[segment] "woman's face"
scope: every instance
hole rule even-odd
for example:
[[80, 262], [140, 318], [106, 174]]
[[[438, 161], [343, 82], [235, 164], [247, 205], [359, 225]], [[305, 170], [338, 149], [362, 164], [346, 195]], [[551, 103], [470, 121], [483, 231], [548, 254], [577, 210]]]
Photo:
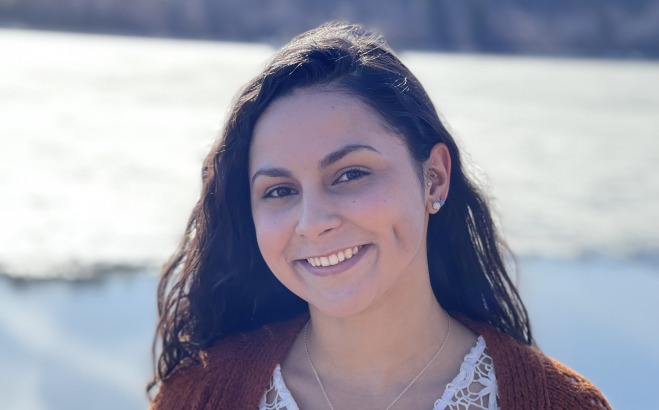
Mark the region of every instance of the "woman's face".
[[423, 189], [402, 138], [386, 129], [379, 118], [354, 97], [338, 92], [299, 90], [272, 103], [256, 122], [250, 153], [251, 203], [258, 244], [265, 261], [275, 275], [285, 286], [310, 304], [311, 308], [336, 317], [346, 317], [376, 306], [383, 301], [409, 294], [413, 298], [415, 286], [427, 286], [426, 234], [427, 222], [428, 188]]

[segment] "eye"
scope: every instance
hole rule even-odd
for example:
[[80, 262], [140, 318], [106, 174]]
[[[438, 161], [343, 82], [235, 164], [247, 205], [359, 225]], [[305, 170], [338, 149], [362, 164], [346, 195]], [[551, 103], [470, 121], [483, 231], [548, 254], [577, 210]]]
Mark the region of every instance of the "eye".
[[334, 184], [347, 182], [359, 179], [370, 174], [370, 173], [363, 170], [357, 168], [353, 168], [346, 171], [334, 182], [336, 183]]
[[263, 197], [264, 199], [273, 198], [282, 198], [288, 196], [297, 194], [296, 190], [292, 188], [284, 186], [277, 186], [266, 191]]

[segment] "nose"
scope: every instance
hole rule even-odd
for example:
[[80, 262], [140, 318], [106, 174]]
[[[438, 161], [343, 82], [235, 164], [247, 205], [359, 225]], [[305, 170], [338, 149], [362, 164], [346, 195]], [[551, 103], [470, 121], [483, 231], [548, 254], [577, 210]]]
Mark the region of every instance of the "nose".
[[296, 234], [310, 239], [319, 237], [331, 231], [339, 226], [341, 222], [341, 218], [338, 212], [338, 208], [329, 197], [320, 194], [308, 191], [302, 195], [302, 199], [300, 203], [300, 213], [295, 230]]

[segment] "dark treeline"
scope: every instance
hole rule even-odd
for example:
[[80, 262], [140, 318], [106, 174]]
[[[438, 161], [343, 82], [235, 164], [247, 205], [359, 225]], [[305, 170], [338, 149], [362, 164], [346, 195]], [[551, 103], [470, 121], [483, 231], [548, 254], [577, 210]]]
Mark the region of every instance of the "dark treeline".
[[608, 57], [659, 57], [659, 0], [653, 0], [305, 0], [0, 0], [0, 25], [7, 27], [20, 27], [177, 37], [216, 39], [238, 41], [262, 41], [279, 44], [287, 40], [293, 35], [326, 21], [338, 19], [361, 23], [383, 32], [394, 47], [438, 50], [599, 56]]

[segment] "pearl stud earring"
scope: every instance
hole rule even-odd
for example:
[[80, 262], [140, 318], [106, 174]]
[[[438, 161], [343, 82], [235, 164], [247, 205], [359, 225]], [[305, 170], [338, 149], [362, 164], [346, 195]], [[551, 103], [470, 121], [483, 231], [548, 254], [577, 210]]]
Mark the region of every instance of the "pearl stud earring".
[[438, 211], [445, 203], [445, 201], [444, 199], [440, 199], [437, 201], [433, 202], [432, 206], [434, 210]]

